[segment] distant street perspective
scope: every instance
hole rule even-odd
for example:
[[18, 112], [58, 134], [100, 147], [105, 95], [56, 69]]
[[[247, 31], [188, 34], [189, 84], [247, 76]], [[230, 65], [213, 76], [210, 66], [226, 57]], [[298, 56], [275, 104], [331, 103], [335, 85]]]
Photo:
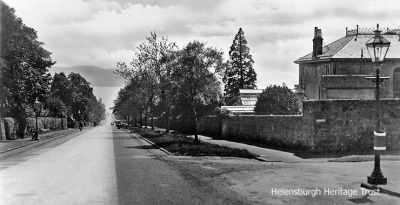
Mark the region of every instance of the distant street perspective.
[[0, 0], [0, 205], [38, 204], [87, 205], [220, 204], [298, 204], [302, 205], [319, 204], [381, 204], [385, 205], [400, 204], [400, 62], [400, 12], [397, 0], [336, 0], [269, 1], [259, 0], [148, 0]]
[[201, 178], [187, 179], [190, 177], [184, 172], [180, 173], [179, 168], [170, 163], [168, 158], [164, 159], [166, 153], [159, 150], [137, 136], [133, 135], [128, 130], [120, 130], [110, 126], [104, 126], [67, 136], [70, 140], [58, 143], [58, 139], [20, 153], [2, 159], [0, 172], [1, 198], [1, 204], [25, 204], [28, 200], [30, 204], [186, 204], [190, 203], [201, 204], [222, 204], [236, 201], [234, 196], [218, 194], [219, 190], [215, 190], [201, 181], [195, 182]]
[[[285, 152], [259, 148], [239, 143], [234, 145], [224, 144], [230, 147], [246, 148], [257, 153], [264, 151], [263, 160], [213, 156], [195, 157], [182, 157], [171, 155], [150, 144], [135, 133], [123, 128], [119, 129], [114, 126], [102, 126], [50, 140], [42, 144], [15, 152], [11, 155], [1, 154], [0, 172], [1, 204], [35, 204], [213, 204], [290, 204], [329, 203], [333, 200], [341, 204], [373, 203], [388, 204], [396, 204], [400, 202], [396, 195], [378, 194], [359, 187], [359, 176], [374, 163], [367, 157], [356, 156], [326, 159], [302, 159]], [[397, 171], [400, 167], [399, 158], [386, 157], [382, 163], [386, 176], [391, 178], [390, 187], [395, 189], [400, 180]], [[308, 188], [313, 191], [307, 196], [289, 196], [283, 188], [287, 189]], [[332, 190], [330, 195], [326, 189]], [[319, 194], [314, 190], [321, 190]]]

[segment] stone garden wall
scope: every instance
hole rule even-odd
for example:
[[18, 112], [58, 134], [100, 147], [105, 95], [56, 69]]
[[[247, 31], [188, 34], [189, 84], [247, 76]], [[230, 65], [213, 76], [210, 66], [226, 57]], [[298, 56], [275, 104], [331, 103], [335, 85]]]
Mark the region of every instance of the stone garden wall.
[[[373, 133], [376, 123], [376, 102], [373, 100], [316, 100], [316, 101], [303, 101], [303, 115], [282, 116], [268, 115], [244, 115], [221, 119], [217, 117], [205, 117], [199, 120], [199, 132], [208, 135], [220, 137], [227, 139], [249, 141], [287, 148], [305, 149], [320, 153], [333, 152], [356, 152], [358, 153], [367, 152], [373, 149]], [[388, 150], [399, 150], [400, 146], [399, 142], [400, 136], [400, 100], [392, 99], [383, 99], [381, 102], [381, 109], [382, 127], [387, 133], [387, 146]]]
[[[319, 152], [340, 151], [350, 151], [355, 150], [359, 152], [369, 151], [373, 149], [373, 131], [376, 125], [376, 104], [375, 100], [319, 100], [317, 101], [305, 101], [303, 104], [303, 121], [309, 124], [304, 127], [303, 133], [310, 137], [310, 146], [315, 150]], [[387, 133], [387, 146], [389, 150], [399, 149], [400, 125], [400, 100], [392, 99], [383, 99], [381, 102], [381, 115], [382, 121], [381, 125]]]
[[[370, 152], [373, 148], [373, 133], [376, 123], [376, 104], [375, 100], [317, 100], [313, 101], [303, 101], [303, 114], [282, 116], [274, 115], [243, 115], [221, 118], [214, 116], [210, 116], [202, 117], [198, 122], [198, 130], [200, 134], [231, 140], [244, 141], [249, 141], [254, 144], [264, 144], [278, 147], [296, 149], [302, 149], [320, 153], [338, 152], [357, 153]], [[382, 127], [387, 133], [387, 146], [388, 150], [400, 150], [400, 100], [396, 99], [382, 99], [381, 104]], [[186, 132], [190, 131], [189, 119], [171, 122], [171, 129], [182, 130]]]
[[303, 135], [303, 121], [301, 115], [241, 115], [223, 119], [222, 128], [222, 137], [228, 139], [232, 138], [245, 141], [257, 142], [258, 143], [285, 148], [301, 148], [307, 146], [307, 135]]

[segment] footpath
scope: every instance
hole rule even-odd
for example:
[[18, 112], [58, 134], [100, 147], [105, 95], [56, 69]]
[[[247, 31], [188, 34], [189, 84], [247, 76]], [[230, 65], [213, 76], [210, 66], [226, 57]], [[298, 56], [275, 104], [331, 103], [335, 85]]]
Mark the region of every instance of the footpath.
[[13, 140], [0, 141], [0, 155], [2, 155], [12, 151], [15, 150], [39, 143], [53, 139], [66, 136], [74, 133], [79, 132], [79, 129], [65, 129], [67, 130], [62, 130], [47, 132], [48, 133], [39, 134], [39, 140], [37, 141], [32, 141], [30, 136], [28, 135], [24, 137], [26, 138]]
[[[201, 135], [198, 135], [198, 136], [200, 140], [208, 143], [215, 144], [222, 146], [239, 149], [245, 149], [249, 151], [249, 152], [259, 156], [258, 158], [263, 161], [270, 162], [303, 162], [306, 160], [296, 156], [292, 153], [276, 150], [265, 148], [255, 146], [242, 143], [234, 142], [225, 140], [213, 139], [210, 137], [205, 136]], [[194, 135], [190, 135], [187, 137], [194, 138]]]
[[[360, 188], [360, 178], [365, 179], [370, 172], [365, 173], [365, 171], [373, 168], [374, 155], [350, 155], [341, 157], [323, 158], [309, 158], [305, 159], [294, 155], [293, 153], [265, 148], [255, 146], [242, 143], [216, 139], [198, 134], [199, 139], [205, 142], [238, 149], [245, 149], [254, 154], [259, 155], [259, 159], [266, 162], [281, 162], [285, 164], [280, 166], [285, 167], [280, 169], [282, 177], [277, 182], [277, 186], [283, 184], [282, 179], [287, 179], [287, 185], [293, 184], [300, 184], [311, 187], [315, 186], [334, 185], [340, 187], [351, 182], [353, 188]], [[381, 193], [399, 198], [400, 196], [400, 179], [398, 174], [398, 170], [400, 159], [400, 155], [382, 155], [381, 158], [382, 167], [384, 167], [385, 175], [389, 179], [387, 185], [377, 187]], [[245, 174], [247, 176], [255, 176], [258, 180], [272, 180], [263, 172], [266, 170], [256, 170]], [[292, 178], [302, 172], [303, 177], [298, 178]], [[165, 129], [155, 128], [156, 131], [165, 132]], [[365, 183], [369, 189], [376, 189]], [[264, 187], [264, 190], [268, 190], [272, 187]], [[189, 135], [186, 137], [194, 138], [194, 135]], [[269, 184], [271, 181], [266, 182], [262, 184]], [[355, 164], [356, 161], [360, 163]]]
[[[283, 151], [266, 148], [250, 145], [243, 143], [224, 140], [218, 139], [214, 139], [210, 137], [202, 135], [198, 135], [199, 139], [202, 141], [232, 148], [241, 149], [245, 149], [254, 154], [259, 156], [260, 160], [268, 162], [285, 162], [289, 163], [312, 162], [359, 162], [374, 161], [374, 155], [351, 155], [340, 157], [325, 157], [323, 158], [319, 157], [314, 158], [310, 157], [305, 159], [295, 155], [294, 153]], [[400, 155], [381, 155], [381, 161], [400, 161]], [[161, 128], [155, 128], [156, 131], [160, 131], [165, 132], [165, 129]], [[194, 135], [189, 135], [186, 137], [194, 138]]]
[[[310, 157], [306, 159], [300, 157], [290, 152], [288, 152], [271, 149], [259, 147], [242, 143], [235, 142], [223, 140], [215, 139], [206, 136], [198, 135], [200, 140], [210, 143], [216, 144], [228, 147], [241, 149], [245, 149], [254, 154], [259, 155], [259, 157], [265, 161], [274, 162], [291, 162], [289, 163], [298, 162], [355, 162], [374, 161], [374, 155], [351, 155], [340, 157], [325, 157], [321, 158], [321, 157], [316, 158]], [[391, 161], [400, 161], [400, 155], [382, 155], [380, 160]], [[194, 138], [194, 135], [190, 135], [189, 138]]]

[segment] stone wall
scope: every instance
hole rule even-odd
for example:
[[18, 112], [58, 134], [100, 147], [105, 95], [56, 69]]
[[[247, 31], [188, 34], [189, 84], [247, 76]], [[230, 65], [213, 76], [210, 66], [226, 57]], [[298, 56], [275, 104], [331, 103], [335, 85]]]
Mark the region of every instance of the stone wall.
[[[303, 101], [303, 115], [280, 116], [268, 115], [250, 115], [234, 116], [222, 119], [214, 116], [210, 116], [204, 117], [199, 120], [198, 129], [200, 134], [234, 140], [247, 141], [274, 146], [279, 146], [284, 148], [305, 149], [318, 153], [337, 152], [357, 153], [368, 152], [373, 149], [373, 131], [376, 124], [376, 102], [373, 100], [316, 100], [316, 101]], [[390, 99], [382, 99], [381, 104], [382, 127], [387, 133], [387, 146], [388, 150], [399, 150], [400, 146], [399, 142], [400, 136], [400, 100]]]
[[221, 135], [221, 127], [222, 119], [216, 116], [207, 116], [200, 118], [200, 120], [198, 122], [198, 132], [204, 135], [216, 137], [220, 137]]
[[[376, 102], [373, 100], [319, 100], [317, 101], [304, 101], [303, 106], [303, 121], [311, 124], [305, 127], [308, 130], [303, 130], [304, 134], [311, 137], [311, 142], [309, 145], [315, 150], [319, 152], [342, 151], [352, 151], [363, 152], [372, 150], [373, 146], [373, 131], [376, 125]], [[381, 101], [382, 128], [387, 132], [387, 143], [388, 149], [392, 150], [399, 149], [400, 123], [400, 100], [385, 99]]]
[[240, 115], [238, 116], [232, 116], [228, 118], [221, 118], [213, 116], [202, 117], [199, 121], [198, 126], [198, 130], [200, 134], [231, 140], [235, 140], [252, 142], [271, 145], [272, 146], [279, 146], [289, 148], [304, 148], [310, 143], [306, 135], [303, 135], [304, 122], [301, 115]]
[[236, 116], [222, 120], [222, 137], [229, 139], [230, 138], [235, 138], [240, 140], [257, 142], [263, 144], [269, 144], [272, 146], [280, 146], [285, 148], [306, 147], [307, 145], [307, 136], [303, 134], [303, 123], [302, 116], [298, 115], [244, 115], [242, 116]]

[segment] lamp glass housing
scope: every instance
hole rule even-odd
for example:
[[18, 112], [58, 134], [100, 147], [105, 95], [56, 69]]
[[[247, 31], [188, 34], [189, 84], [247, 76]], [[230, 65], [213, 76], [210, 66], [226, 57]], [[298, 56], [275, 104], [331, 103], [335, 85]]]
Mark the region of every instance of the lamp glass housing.
[[367, 41], [366, 45], [368, 52], [369, 55], [373, 63], [374, 62], [383, 62], [383, 61], [385, 58], [387, 53], [390, 46], [390, 42], [382, 36], [381, 35], [381, 31], [379, 30], [375, 30], [375, 36], [371, 38], [371, 39]]

